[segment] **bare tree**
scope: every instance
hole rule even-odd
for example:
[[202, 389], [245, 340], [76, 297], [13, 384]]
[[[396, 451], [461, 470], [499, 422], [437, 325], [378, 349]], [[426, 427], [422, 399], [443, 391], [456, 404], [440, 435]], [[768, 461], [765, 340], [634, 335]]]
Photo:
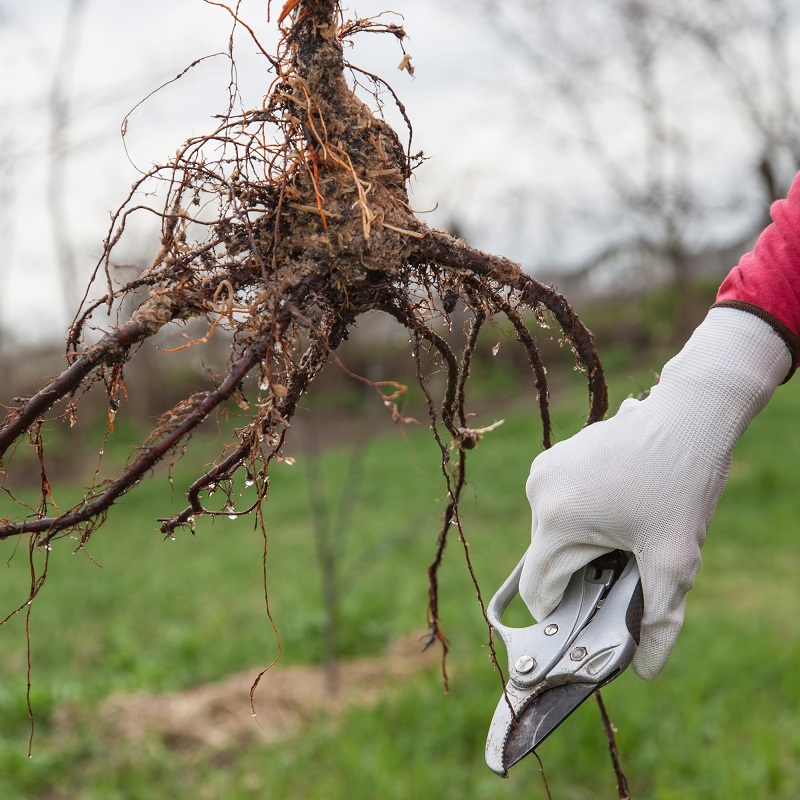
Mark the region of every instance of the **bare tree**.
[[48, 176], [46, 195], [58, 262], [58, 276], [61, 282], [62, 296], [67, 312], [73, 308], [79, 299], [80, 282], [65, 200], [67, 156], [69, 148], [70, 95], [69, 89], [75, 60], [79, 52], [78, 38], [86, 6], [86, 0], [70, 0], [54, 70], [49, 95], [50, 127], [49, 133]]
[[[503, 2], [474, 0], [493, 25], [527, 65], [528, 79], [514, 86], [530, 128], [524, 133], [525, 148], [549, 149], [567, 164], [578, 164], [562, 187], [569, 200], [556, 201], [561, 216], [569, 220], [569, 239], [595, 243], [589, 255], [568, 255], [559, 267], [582, 281], [601, 271], [611, 286], [646, 286], [663, 273], [684, 299], [681, 309], [691, 310], [693, 279], [714, 250], [741, 251], [763, 224], [769, 202], [784, 194], [800, 162], [800, 101], [795, 90], [798, 66], [792, 58], [792, 42], [799, 36], [800, 8], [786, 0], [715, 2], [711, 0], [679, 0], [665, 4], [631, 0]], [[692, 318], [683, 316], [676, 335], [684, 338]]]
[[661, 10], [660, 14], [671, 29], [694, 45], [708, 66], [709, 72], [725, 90], [738, 114], [740, 123], [748, 129], [751, 154], [747, 168], [756, 170], [762, 182], [765, 198], [769, 203], [785, 195], [792, 177], [800, 166], [800, 102], [797, 97], [798, 70], [791, 57], [797, 35], [800, 16], [796, 5], [785, 0], [772, 0], [757, 3], [750, 0], [739, 0], [731, 4], [707, 3], [704, 9], [686, 1]]

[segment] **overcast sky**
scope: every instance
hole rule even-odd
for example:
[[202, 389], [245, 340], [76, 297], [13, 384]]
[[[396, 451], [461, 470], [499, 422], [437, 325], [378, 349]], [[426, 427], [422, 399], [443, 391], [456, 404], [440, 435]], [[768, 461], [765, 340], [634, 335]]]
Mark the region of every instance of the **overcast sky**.
[[[230, 64], [224, 57], [209, 58], [141, 104], [129, 119], [124, 147], [119, 129], [124, 116], [141, 100], [196, 59], [226, 50], [232, 22], [226, 11], [198, 0], [85, 0], [78, 24], [69, 29], [67, 12], [73, 0], [0, 0], [0, 237], [3, 241], [0, 292], [0, 326], [6, 344], [61, 335], [100, 252], [111, 212], [121, 204], [139, 171], [169, 159], [185, 138], [208, 131], [227, 104]], [[374, 16], [390, 6], [400, 11], [408, 36], [405, 47], [415, 69], [414, 77], [396, 69], [403, 55], [394, 37], [360, 34], [348, 60], [388, 79], [405, 105], [414, 128], [413, 151], [423, 150], [427, 157], [412, 179], [412, 203], [418, 211], [439, 207], [424, 219], [438, 227], [460, 222], [473, 245], [514, 257], [535, 270], [567, 253], [580, 261], [581, 247], [590, 252], [592, 217], [598, 230], [608, 229], [608, 192], [584, 161], [564, 147], [558, 106], [534, 101], [520, 89], [531, 76], [531, 66], [475, 9], [475, 3], [445, 0], [345, 0], [348, 17]], [[734, 208], [746, 174], [754, 176], [753, 153], [743, 145], [752, 132], [731, 117], [731, 110], [707, 80], [707, 66], [675, 53], [664, 75], [682, 104], [672, 109], [672, 123], [692, 133], [693, 161], [686, 164]], [[58, 127], [63, 206], [79, 279], [66, 299], [59, 281], [49, 198], [53, 196], [51, 146], [53, 108], [49, 98], [55, 81], [63, 89], [65, 121]], [[257, 107], [272, 77], [241, 28], [236, 39], [239, 84], [245, 106]], [[611, 149], [629, 147], [639, 134], [635, 121], [616, 107], [600, 118], [600, 134]], [[272, 0], [273, 24], [266, 23], [264, 0], [242, 0], [240, 12], [269, 50], [275, 44], [274, 21], [282, 2]], [[117, 256], [142, 260], [155, 253], [156, 236], [134, 232]], [[603, 100], [607, 92], [598, 71], [584, 77], [589, 98]], [[791, 48], [792, 69], [800, 73], [800, 48]], [[625, 162], [632, 173], [644, 166], [633, 158]], [[749, 205], [763, 201], [749, 187]], [[598, 38], [605, 36], [595, 23], [588, 24]], [[602, 66], [614, 68], [613, 51]], [[532, 25], [525, 37], [543, 34]], [[71, 47], [62, 46], [69, 30]]]

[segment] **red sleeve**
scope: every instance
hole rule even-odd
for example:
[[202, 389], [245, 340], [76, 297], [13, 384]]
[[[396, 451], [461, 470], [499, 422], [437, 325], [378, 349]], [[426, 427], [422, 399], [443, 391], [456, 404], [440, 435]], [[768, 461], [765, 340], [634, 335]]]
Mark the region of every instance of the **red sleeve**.
[[738, 265], [727, 275], [718, 292], [716, 306], [740, 308], [754, 313], [769, 323], [782, 337], [791, 351], [794, 369], [800, 360], [800, 173], [797, 174], [786, 199], [775, 202], [770, 210], [773, 221], [760, 235], [753, 250], [742, 257]]

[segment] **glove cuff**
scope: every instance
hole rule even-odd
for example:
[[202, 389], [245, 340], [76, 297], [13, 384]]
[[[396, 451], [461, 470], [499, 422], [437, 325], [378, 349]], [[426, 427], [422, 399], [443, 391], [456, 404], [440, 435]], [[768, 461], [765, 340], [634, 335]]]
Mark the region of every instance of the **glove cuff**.
[[738, 300], [725, 300], [714, 304], [711, 308], [721, 308], [725, 307], [738, 309], [746, 311], [754, 315], [768, 323], [782, 339], [790, 352], [791, 360], [791, 368], [781, 383], [786, 383], [793, 375], [800, 361], [800, 337], [793, 332], [790, 328], [769, 312], [753, 304]]
[[694, 452], [727, 470], [733, 446], [754, 417], [761, 411], [792, 366], [791, 355], [784, 341], [768, 323], [745, 310], [723, 307], [712, 308], [681, 351], [665, 365], [660, 380], [643, 403], [651, 414], [669, 423]]

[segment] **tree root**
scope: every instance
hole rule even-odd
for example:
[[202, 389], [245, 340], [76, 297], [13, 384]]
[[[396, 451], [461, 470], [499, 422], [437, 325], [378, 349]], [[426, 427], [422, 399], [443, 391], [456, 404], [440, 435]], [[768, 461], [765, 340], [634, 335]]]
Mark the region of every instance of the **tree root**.
[[[590, 423], [603, 418], [608, 404], [602, 368], [589, 331], [560, 294], [529, 276], [515, 262], [471, 248], [462, 241], [420, 223], [409, 208], [406, 186], [415, 160], [394, 131], [351, 91], [345, 76], [356, 70], [343, 60], [343, 41], [362, 31], [384, 31], [402, 43], [404, 29], [375, 20], [346, 21], [337, 0], [293, 0], [284, 5], [278, 21], [283, 35], [276, 55], [262, 51], [274, 78], [262, 107], [223, 115], [212, 133], [188, 140], [171, 160], [141, 176], [114, 217], [96, 273], [106, 272], [106, 296], [84, 304], [76, 315], [67, 340], [68, 368], [37, 392], [10, 409], [0, 428], [0, 467], [7, 468], [14, 443], [27, 434], [40, 456], [42, 502], [31, 518], [0, 520], [0, 539], [29, 534], [31, 552], [66, 534], [85, 544], [116, 502], [159, 462], [169, 461], [213, 411], [248, 392], [258, 393], [249, 421], [215, 463], [187, 488], [187, 508], [161, 522], [161, 531], [169, 536], [204, 515], [258, 513], [267, 493], [269, 462], [278, 457], [301, 396], [362, 314], [383, 310], [410, 332], [419, 382], [425, 396], [447, 491], [447, 505], [429, 571], [429, 639], [447, 645], [439, 615], [437, 577], [452, 526], [456, 527], [479, 598], [480, 593], [459, 517], [459, 502], [466, 478], [466, 458], [485, 432], [469, 428], [465, 402], [471, 362], [482, 326], [495, 318], [507, 318], [525, 352], [535, 379], [545, 448], [552, 443], [546, 371], [525, 314], [553, 316], [588, 381]], [[46, 415], [74, 420], [76, 398], [98, 382], [106, 384], [110, 420], [117, 412], [124, 368], [143, 343], [169, 324], [196, 319], [211, 320], [209, 334], [187, 343], [197, 348], [219, 329], [226, 330], [230, 340], [229, 371], [206, 391], [184, 398], [165, 414], [139, 451], [114, 479], [88, 489], [80, 503], [61, 513], [47, 513], [49, 490], [43, 445], [37, 433]], [[113, 254], [133, 213], [154, 213], [161, 221], [160, 249], [152, 264], [127, 285], [116, 287], [111, 273]], [[149, 294], [128, 319], [93, 344], [84, 343], [89, 322], [105, 306], [109, 314], [144, 288]], [[436, 326], [448, 326], [456, 305], [471, 319], [460, 355]], [[230, 486], [239, 470], [258, 486], [257, 501], [245, 509], [236, 509]], [[444, 399], [435, 401], [427, 385], [426, 358], [446, 372]], [[202, 495], [221, 486], [229, 498], [224, 513], [205, 507]], [[162, 208], [139, 205], [135, 198], [155, 185], [167, 194]], [[379, 87], [381, 79], [359, 71]], [[217, 2], [241, 24], [233, 9]]]

